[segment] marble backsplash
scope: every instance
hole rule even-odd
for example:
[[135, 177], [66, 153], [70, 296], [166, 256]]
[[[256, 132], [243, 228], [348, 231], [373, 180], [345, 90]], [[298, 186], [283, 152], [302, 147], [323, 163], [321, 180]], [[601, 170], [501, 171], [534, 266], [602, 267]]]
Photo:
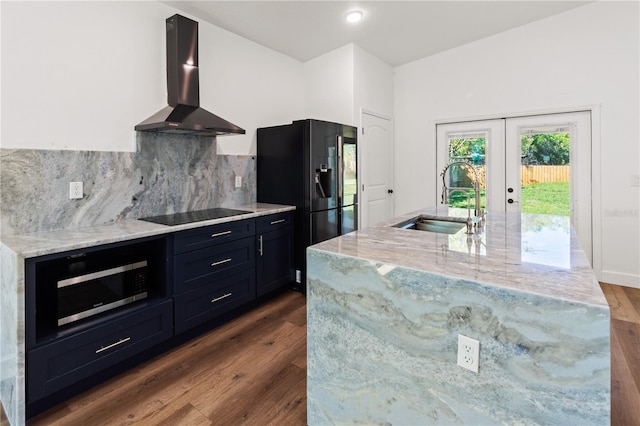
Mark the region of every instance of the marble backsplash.
[[[1, 232], [5, 235], [112, 223], [117, 221], [190, 210], [218, 207], [231, 207], [256, 202], [256, 162], [253, 156], [222, 156], [216, 154], [216, 139], [211, 137], [171, 135], [137, 132], [137, 152], [58, 151], [23, 149], [0, 149], [0, 218]], [[82, 181], [84, 185], [84, 199], [69, 200], [69, 184], [73, 181]], [[242, 176], [242, 187], [235, 188], [235, 176]]]

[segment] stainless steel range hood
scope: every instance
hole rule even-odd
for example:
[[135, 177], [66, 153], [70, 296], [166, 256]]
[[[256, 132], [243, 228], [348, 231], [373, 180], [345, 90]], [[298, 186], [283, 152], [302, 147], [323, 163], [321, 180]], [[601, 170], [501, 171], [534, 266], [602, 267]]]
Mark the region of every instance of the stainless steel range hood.
[[207, 111], [199, 106], [198, 34], [198, 22], [176, 14], [166, 20], [167, 41], [167, 70], [168, 106], [135, 126], [135, 130], [179, 134], [214, 136], [228, 134], [245, 134], [245, 130]]

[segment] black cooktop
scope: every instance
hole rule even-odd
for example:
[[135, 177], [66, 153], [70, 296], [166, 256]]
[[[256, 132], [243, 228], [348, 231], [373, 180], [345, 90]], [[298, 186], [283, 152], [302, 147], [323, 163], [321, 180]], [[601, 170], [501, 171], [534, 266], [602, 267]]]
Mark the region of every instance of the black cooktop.
[[215, 209], [210, 209], [177, 213], [165, 215], [142, 218], [140, 220], [171, 226], [179, 225], [189, 223], [215, 219], [251, 213], [251, 211], [247, 211], [224, 208], [213, 208]]

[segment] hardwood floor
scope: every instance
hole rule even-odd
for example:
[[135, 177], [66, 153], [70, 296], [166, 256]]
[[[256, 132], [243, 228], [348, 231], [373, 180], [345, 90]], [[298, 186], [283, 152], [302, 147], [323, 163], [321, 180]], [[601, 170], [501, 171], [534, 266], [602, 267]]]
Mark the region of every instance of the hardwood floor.
[[[142, 365], [118, 376], [30, 420], [28, 425], [128, 425], [233, 425], [248, 424], [306, 425], [306, 314], [305, 297], [298, 293], [288, 292], [241, 317]], [[612, 426], [640, 425], [640, 290], [602, 283], [601, 286], [611, 308], [612, 412]], [[8, 425], [2, 412], [0, 426]]]
[[612, 285], [601, 283], [601, 287], [610, 306], [611, 326], [611, 425], [640, 425], [640, 289]]

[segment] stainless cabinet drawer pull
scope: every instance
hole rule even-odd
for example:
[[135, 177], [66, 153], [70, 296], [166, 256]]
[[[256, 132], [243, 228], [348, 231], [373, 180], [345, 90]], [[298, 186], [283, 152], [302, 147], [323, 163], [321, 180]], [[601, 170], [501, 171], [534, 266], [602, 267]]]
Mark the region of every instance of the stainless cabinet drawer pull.
[[260, 235], [258, 241], [259, 239], [259, 255], [262, 256], [263, 256], [263, 237], [264, 236]]
[[211, 300], [211, 303], [213, 303], [226, 298], [232, 295], [232, 293], [227, 293], [222, 296], [215, 298]]
[[213, 238], [225, 235], [231, 234], [233, 232], [230, 230], [226, 230], [228, 231], [218, 232], [220, 233], [215, 233], [211, 235], [211, 238]]
[[129, 337], [121, 339], [119, 341], [111, 344], [107, 346], [102, 347], [94, 352], [97, 354], [109, 349], [124, 343], [132, 339]]
[[271, 221], [270, 224], [273, 225], [285, 222], [287, 220], [285, 219], [281, 219], [279, 220]]
[[223, 259], [225, 260], [218, 261], [211, 263], [211, 265], [212, 267], [220, 265], [231, 261], [233, 259], [229, 258], [227, 259]]

